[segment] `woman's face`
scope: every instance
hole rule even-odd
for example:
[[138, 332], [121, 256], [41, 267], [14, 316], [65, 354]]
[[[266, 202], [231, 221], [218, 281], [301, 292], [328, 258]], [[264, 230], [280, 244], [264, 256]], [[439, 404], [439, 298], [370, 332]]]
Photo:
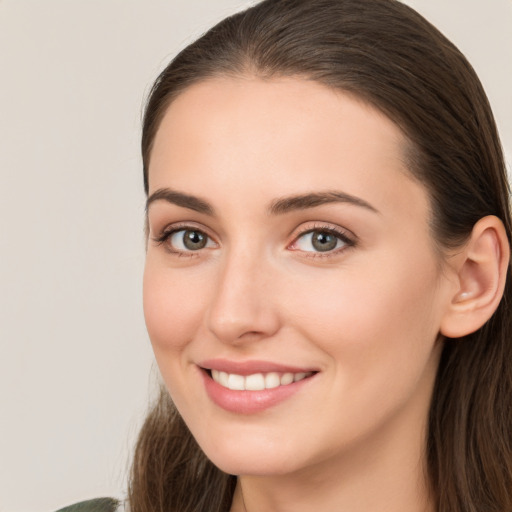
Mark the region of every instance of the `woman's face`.
[[148, 330], [162, 376], [178, 409], [203, 450], [224, 471], [235, 474], [285, 474], [321, 464], [342, 463], [369, 449], [377, 456], [384, 450], [419, 452], [439, 355], [438, 331], [453, 285], [453, 277], [437, 256], [429, 228], [429, 204], [425, 188], [410, 177], [403, 161], [405, 142], [400, 130], [382, 114], [352, 97], [313, 82], [297, 79], [262, 80], [250, 77], [237, 79], [219, 78], [191, 86], [171, 104], [156, 135], [150, 163], [148, 213], [149, 235], [144, 282], [144, 308]]

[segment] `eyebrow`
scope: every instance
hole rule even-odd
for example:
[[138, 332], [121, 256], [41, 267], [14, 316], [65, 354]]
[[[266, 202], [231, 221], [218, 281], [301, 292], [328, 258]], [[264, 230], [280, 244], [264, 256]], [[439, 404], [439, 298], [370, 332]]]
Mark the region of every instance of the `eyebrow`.
[[[317, 207], [325, 204], [336, 203], [346, 203], [366, 209], [375, 213], [379, 213], [379, 211], [369, 203], [358, 197], [339, 191], [327, 191], [323, 192], [309, 193], [293, 196], [280, 198], [271, 202], [269, 209], [269, 213], [273, 215], [279, 215], [298, 210], [303, 210]], [[215, 216], [215, 210], [207, 201], [198, 197], [166, 188], [160, 188], [149, 196], [146, 202], [146, 213], [151, 204], [156, 201], [161, 200], [211, 216]]]
[[271, 214], [282, 214], [297, 210], [302, 210], [312, 208], [331, 203], [345, 203], [364, 208], [375, 213], [379, 213], [379, 211], [369, 203], [362, 199], [346, 193], [338, 191], [327, 191], [325, 192], [311, 193], [281, 198], [272, 202], [269, 210]]
[[146, 213], [147, 213], [150, 205], [155, 201], [162, 200], [175, 205], [193, 210], [197, 212], [212, 216], [215, 214], [213, 207], [206, 201], [195, 196], [172, 190], [168, 188], [162, 188], [157, 190], [149, 196], [146, 202]]

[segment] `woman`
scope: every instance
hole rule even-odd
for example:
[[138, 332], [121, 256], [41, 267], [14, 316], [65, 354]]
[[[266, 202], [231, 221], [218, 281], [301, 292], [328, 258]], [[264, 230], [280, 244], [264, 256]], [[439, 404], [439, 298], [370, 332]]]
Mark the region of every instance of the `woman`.
[[501, 148], [489, 105], [476, 75], [460, 52], [416, 12], [393, 0], [267, 0], [222, 22], [180, 53], [156, 80], [147, 105], [142, 140], [147, 210], [147, 257], [144, 281], [144, 307], [147, 327], [166, 389], [144, 423], [136, 448], [128, 500], [131, 512], [155, 510], [240, 512], [297, 510], [482, 511], [512, 510], [510, 283], [507, 279], [511, 230], [506, 176]]

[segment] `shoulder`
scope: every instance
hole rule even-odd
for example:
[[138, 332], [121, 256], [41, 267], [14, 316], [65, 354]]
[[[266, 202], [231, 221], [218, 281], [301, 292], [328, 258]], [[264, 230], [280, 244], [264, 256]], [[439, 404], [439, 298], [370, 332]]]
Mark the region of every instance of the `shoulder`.
[[115, 512], [119, 510], [123, 510], [122, 505], [118, 500], [111, 498], [98, 498], [85, 501], [83, 501], [60, 509], [56, 512]]

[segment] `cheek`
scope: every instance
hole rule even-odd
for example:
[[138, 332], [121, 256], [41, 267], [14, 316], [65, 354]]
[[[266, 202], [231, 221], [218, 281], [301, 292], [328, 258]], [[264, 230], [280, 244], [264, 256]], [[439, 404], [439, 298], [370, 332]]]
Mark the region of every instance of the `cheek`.
[[300, 311], [297, 322], [306, 338], [311, 340], [330, 356], [343, 373], [343, 378], [356, 377], [361, 383], [367, 378], [375, 383], [375, 376], [380, 375], [384, 378], [392, 378], [399, 368], [403, 368], [404, 376], [408, 371], [417, 373], [430, 357], [437, 334], [440, 317], [437, 307], [438, 272], [435, 262], [410, 252], [410, 258], [375, 256], [372, 260], [380, 263], [358, 264], [356, 269], [348, 266], [330, 274], [319, 275], [315, 283], [310, 284], [308, 293], [295, 289], [288, 298], [289, 311]]
[[205, 295], [203, 290], [198, 289], [197, 282], [187, 276], [187, 272], [174, 271], [157, 264], [152, 257], [148, 255], [144, 272], [143, 287], [143, 302], [145, 319], [148, 332], [157, 360], [161, 352], [180, 352], [194, 336], [195, 331], [200, 324], [203, 312], [203, 306]]
[[[375, 430], [387, 419], [394, 418], [410, 404], [419, 411], [418, 418], [422, 418], [431, 396], [431, 389], [436, 373], [438, 352], [436, 348], [438, 313], [433, 305], [436, 301], [436, 269], [431, 265], [428, 272], [417, 272], [417, 268], [396, 260], [387, 262], [387, 266], [368, 266], [353, 273], [346, 268], [340, 271], [338, 276], [321, 277], [307, 295], [297, 290], [288, 297], [290, 308], [301, 313], [295, 317], [303, 336], [328, 356], [327, 387], [328, 391], [322, 399], [322, 406], [311, 415], [321, 415], [326, 408], [331, 411], [332, 419], [325, 427], [324, 435], [333, 439], [344, 440], [364, 439], [367, 433]], [[350, 410], [350, 421], [346, 420]]]
[[189, 400], [195, 402], [197, 390], [191, 389], [187, 382], [192, 367], [187, 356], [187, 348], [196, 335], [203, 316], [205, 293], [199, 293], [197, 282], [187, 276], [187, 272], [172, 270], [158, 262], [158, 258], [147, 255], [143, 284], [143, 301], [145, 321], [157, 364], [164, 382], [176, 405], [180, 411], [186, 411]]

